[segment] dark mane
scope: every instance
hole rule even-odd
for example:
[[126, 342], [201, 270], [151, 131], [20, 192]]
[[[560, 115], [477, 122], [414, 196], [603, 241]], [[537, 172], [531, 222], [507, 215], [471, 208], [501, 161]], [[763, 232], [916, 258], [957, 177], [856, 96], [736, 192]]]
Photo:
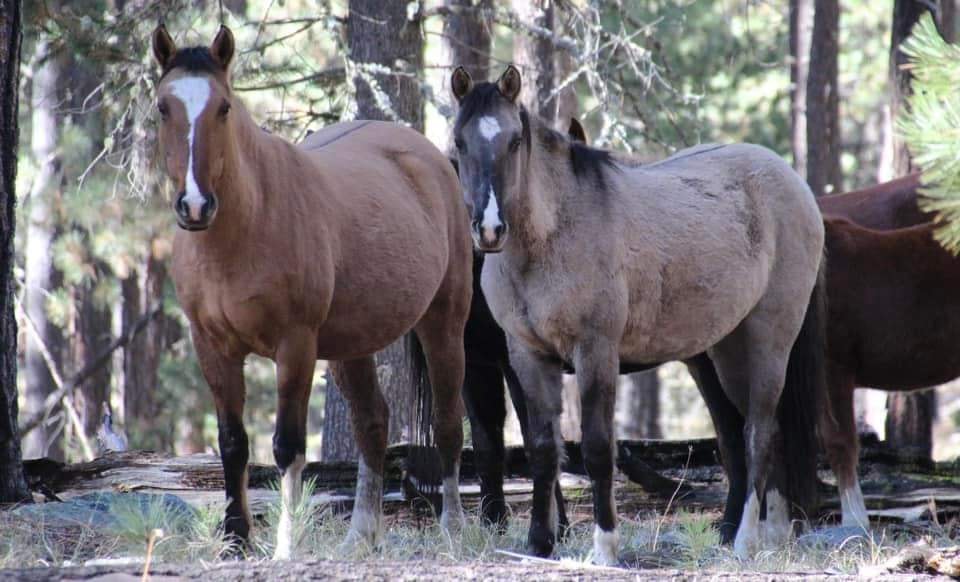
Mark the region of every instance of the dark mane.
[[215, 74], [221, 72], [221, 68], [215, 60], [207, 47], [198, 46], [194, 47], [189, 47], [178, 50], [169, 64], [163, 71], [161, 78], [173, 70], [178, 68], [182, 68], [189, 72], [195, 72]]
[[572, 141], [568, 136], [542, 125], [538, 133], [541, 141], [546, 149], [556, 152], [566, 148], [569, 153], [569, 163], [576, 178], [593, 178], [601, 190], [606, 188], [605, 172], [606, 168], [616, 169], [616, 161], [611, 151], [595, 148], [577, 141]]

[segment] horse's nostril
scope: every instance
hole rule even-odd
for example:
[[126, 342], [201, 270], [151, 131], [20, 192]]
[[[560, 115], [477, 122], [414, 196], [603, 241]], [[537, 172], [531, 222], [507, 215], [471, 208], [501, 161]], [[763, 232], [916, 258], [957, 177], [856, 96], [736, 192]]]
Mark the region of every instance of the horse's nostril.
[[188, 216], [189, 212], [188, 206], [185, 201], [185, 197], [182, 193], [177, 199], [175, 206], [175, 210], [179, 215], [184, 217]]
[[494, 232], [495, 230], [495, 235], [497, 239], [501, 238], [506, 232], [507, 228], [505, 224], [500, 224], [495, 227]]

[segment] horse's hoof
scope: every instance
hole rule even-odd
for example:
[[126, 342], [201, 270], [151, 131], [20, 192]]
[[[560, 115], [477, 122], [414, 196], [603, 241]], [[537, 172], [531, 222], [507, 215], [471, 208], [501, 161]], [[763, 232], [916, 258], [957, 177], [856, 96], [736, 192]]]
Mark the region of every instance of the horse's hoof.
[[351, 527], [343, 541], [339, 544], [338, 549], [341, 554], [352, 555], [360, 555], [368, 553], [374, 550], [379, 546], [381, 535], [377, 529], [371, 529]]
[[446, 511], [441, 515], [440, 524], [443, 530], [451, 534], [459, 532], [463, 529], [464, 521], [464, 517], [462, 511], [452, 512], [454, 511]]
[[619, 540], [619, 534], [616, 528], [610, 531], [604, 531], [599, 526], [595, 526], [593, 539], [594, 543], [594, 549], [593, 562], [598, 565], [607, 566], [614, 566], [619, 564], [618, 556]]
[[224, 536], [224, 545], [219, 554], [220, 559], [225, 560], [244, 560], [249, 550], [249, 541], [234, 534], [228, 534]]
[[554, 533], [541, 526], [531, 526], [528, 536], [528, 548], [530, 553], [535, 556], [543, 558], [547, 558], [552, 555], [555, 545], [556, 539]]
[[508, 519], [505, 502], [501, 499], [499, 500], [490, 500], [485, 503], [482, 510], [483, 519], [485, 524], [494, 526], [498, 533], [505, 533]]

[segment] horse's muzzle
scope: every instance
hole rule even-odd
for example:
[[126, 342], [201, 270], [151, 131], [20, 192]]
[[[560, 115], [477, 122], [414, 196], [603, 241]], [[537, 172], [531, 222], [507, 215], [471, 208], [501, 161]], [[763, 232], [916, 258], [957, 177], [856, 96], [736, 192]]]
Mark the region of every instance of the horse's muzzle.
[[497, 253], [502, 251], [507, 237], [508, 229], [508, 225], [501, 223], [491, 227], [483, 227], [480, 220], [473, 220], [472, 225], [471, 232], [476, 249], [485, 253]]
[[203, 194], [203, 201], [199, 204], [187, 200], [187, 196], [185, 192], [181, 192], [174, 205], [174, 210], [177, 217], [178, 226], [188, 231], [199, 231], [206, 230], [214, 220], [218, 207], [218, 202], [216, 196], [212, 194]]

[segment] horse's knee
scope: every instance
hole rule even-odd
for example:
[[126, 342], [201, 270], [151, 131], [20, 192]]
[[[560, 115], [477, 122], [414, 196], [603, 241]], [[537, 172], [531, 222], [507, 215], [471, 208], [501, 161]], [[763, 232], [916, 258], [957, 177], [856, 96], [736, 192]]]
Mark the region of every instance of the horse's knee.
[[249, 459], [249, 447], [248, 436], [241, 421], [227, 420], [220, 423], [218, 433], [218, 439], [220, 450], [221, 460], [225, 464], [246, 466]]
[[590, 429], [583, 434], [581, 448], [587, 473], [593, 478], [600, 478], [612, 474], [614, 466], [613, 442], [607, 432]]
[[273, 453], [276, 464], [282, 474], [299, 458], [305, 456], [305, 436], [300, 435], [297, 431], [284, 430], [278, 427], [273, 439]]
[[555, 475], [558, 469], [559, 463], [559, 452], [558, 444], [553, 435], [533, 435], [527, 447], [528, 451], [528, 463], [530, 467], [531, 473], [535, 478], [543, 476], [549, 477]]

